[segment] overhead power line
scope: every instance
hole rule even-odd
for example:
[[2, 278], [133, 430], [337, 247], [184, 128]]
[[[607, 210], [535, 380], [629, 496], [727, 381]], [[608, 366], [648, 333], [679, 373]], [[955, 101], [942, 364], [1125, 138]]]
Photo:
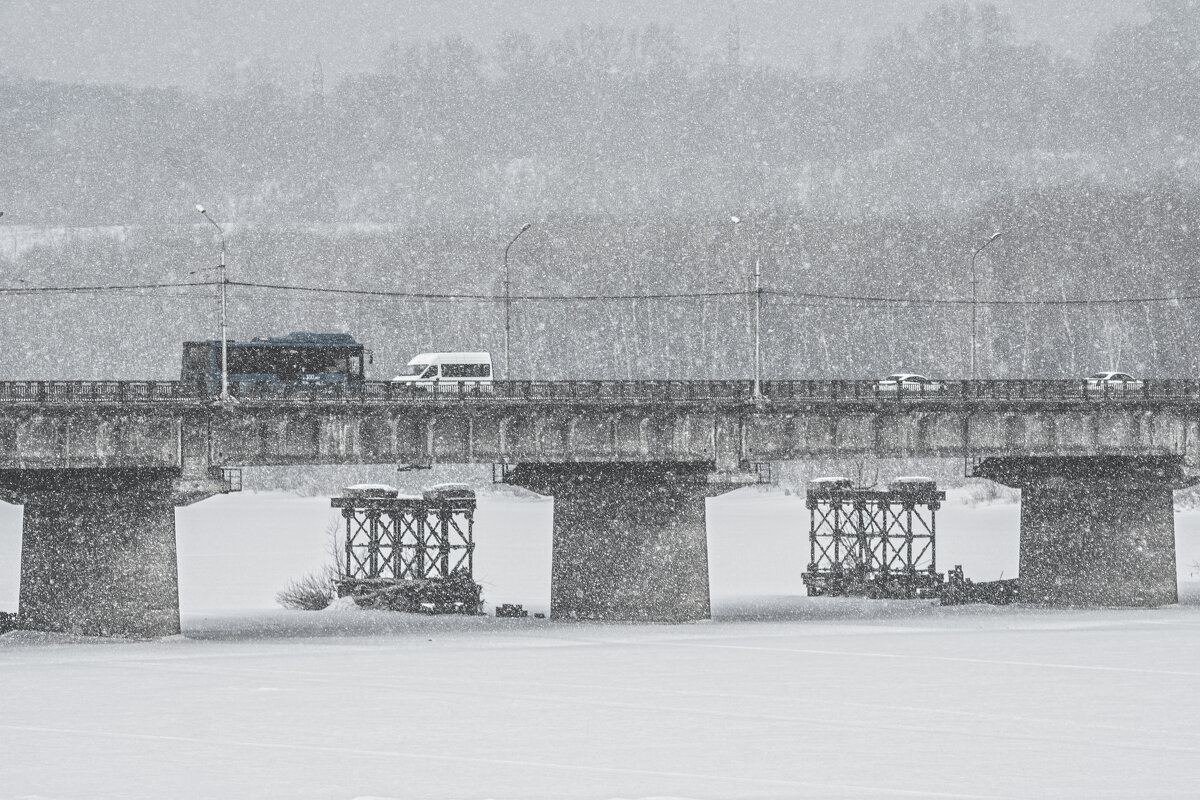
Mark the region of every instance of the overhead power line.
[[[228, 287], [254, 290], [365, 297], [387, 299], [451, 302], [505, 302], [504, 295], [469, 293], [439, 293], [279, 284], [248, 281], [228, 281]], [[786, 302], [790, 301], [802, 304], [814, 302], [904, 306], [970, 306], [973, 302], [969, 298], [909, 296], [860, 295], [763, 289], [762, 295]], [[583, 302], [739, 298], [751, 297], [756, 293], [751, 289], [696, 292], [680, 292], [513, 295], [510, 300], [528, 302]], [[219, 285], [214, 281], [75, 286], [21, 286], [0, 288], [0, 295], [51, 295], [94, 294], [181, 289], [212, 288]], [[1024, 299], [981, 299], [976, 302], [981, 306], [1105, 306], [1191, 302], [1200, 300], [1200, 293], [1133, 297]]]
[[[764, 294], [787, 300], [835, 302], [862, 304], [910, 306], [971, 306], [973, 301], [969, 298], [897, 297], [796, 292], [764, 290]], [[1182, 294], [1176, 295], [1137, 297], [1084, 298], [1012, 299], [980, 299], [975, 302], [981, 306], [1089, 306], [1133, 304], [1175, 303], [1200, 300], [1200, 294]]]
[[148, 291], [169, 289], [198, 287], [207, 288], [216, 285], [211, 282], [180, 282], [178, 283], [157, 283], [87, 286], [46, 286], [42, 287], [26, 286], [8, 287], [0, 288], [0, 295], [53, 295], [76, 294], [97, 294], [136, 291]]
[[[505, 302], [504, 295], [457, 293], [424, 293], [381, 290], [346, 289], [230, 281], [228, 286], [283, 291], [306, 292], [380, 297], [400, 299], [441, 300], [458, 300], [482, 302]], [[723, 291], [666, 293], [630, 294], [528, 295], [510, 295], [512, 301], [592, 301], [646, 299], [696, 299], [745, 296], [753, 293], [742, 290], [725, 290]]]
[[[229, 286], [269, 290], [369, 296], [402, 299], [435, 300], [455, 300], [481, 302], [504, 302], [504, 295], [460, 293], [428, 293], [287, 285], [242, 281], [230, 281]], [[677, 292], [606, 294], [511, 295], [512, 301], [551, 302], [694, 299], [754, 296], [753, 289], [699, 292]], [[972, 302], [969, 298], [897, 297], [785, 291], [764, 289], [763, 295], [788, 299], [900, 305], [946, 305], [969, 306]], [[1168, 303], [1200, 300], [1200, 294], [1119, 298], [1013, 299], [978, 300], [978, 305], [1004, 306], [1051, 306]]]

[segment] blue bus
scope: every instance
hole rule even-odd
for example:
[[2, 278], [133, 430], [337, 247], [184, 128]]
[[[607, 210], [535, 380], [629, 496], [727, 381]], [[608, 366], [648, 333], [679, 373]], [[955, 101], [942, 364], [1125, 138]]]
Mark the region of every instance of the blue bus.
[[[228, 379], [231, 393], [245, 394], [264, 391], [284, 391], [312, 387], [360, 388], [364, 380], [364, 347], [349, 334], [331, 333], [293, 332], [283, 337], [256, 338], [247, 342], [227, 340]], [[221, 340], [184, 342], [181, 381], [187, 390], [200, 395], [217, 395], [221, 388]]]

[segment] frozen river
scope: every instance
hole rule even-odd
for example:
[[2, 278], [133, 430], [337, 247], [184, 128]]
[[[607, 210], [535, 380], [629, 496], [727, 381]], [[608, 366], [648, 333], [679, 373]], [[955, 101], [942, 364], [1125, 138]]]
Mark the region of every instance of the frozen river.
[[[713, 622], [674, 626], [427, 617], [361, 611], [289, 612], [272, 609], [274, 593], [290, 578], [320, 567], [328, 547], [328, 500], [250, 494], [218, 498], [179, 511], [179, 555], [184, 637], [152, 642], [89, 641], [27, 633], [0, 636], [0, 798], [488, 798], [1193, 797], [1200, 754], [1200, 592], [1186, 582], [1184, 604], [1155, 610], [1042, 610], [803, 598], [799, 576], [806, 558], [806, 513], [798, 497], [744, 490], [709, 503]], [[477, 520], [477, 573], [490, 603], [519, 602], [536, 611], [548, 607], [550, 502], [485, 496]], [[939, 516], [941, 568], [960, 563], [978, 580], [1016, 572], [1016, 505], [968, 507], [952, 500]], [[15, 609], [16, 509], [3, 507], [0, 521], [0, 609]], [[1200, 514], [1177, 515], [1182, 578], [1190, 581]]]

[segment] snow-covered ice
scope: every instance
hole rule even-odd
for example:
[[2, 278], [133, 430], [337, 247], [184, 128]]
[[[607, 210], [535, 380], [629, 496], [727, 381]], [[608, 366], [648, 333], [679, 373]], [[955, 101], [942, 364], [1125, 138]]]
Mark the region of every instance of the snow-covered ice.
[[[534, 798], [1195, 797], [1200, 756], [1200, 593], [1188, 565], [1200, 555], [1200, 513], [1180, 512], [1177, 523], [1184, 604], [1153, 610], [1047, 610], [801, 597], [806, 515], [797, 497], [746, 490], [709, 501], [714, 620], [691, 625], [571, 624], [532, 619], [429, 617], [345, 609], [303, 613], [272, 609], [274, 592], [293, 576], [320, 567], [327, 549], [328, 501], [271, 494], [218, 497], [178, 512], [183, 636], [150, 642], [102, 641], [20, 632], [0, 637], [0, 798]], [[550, 502], [483, 496], [477, 520], [477, 571], [490, 603], [521, 602], [538, 611], [548, 606]], [[973, 506], [948, 502], [939, 518], [940, 567], [961, 563], [980, 580], [1016, 572], [1016, 505]], [[15, 508], [0, 508], [0, 608], [15, 608]]]

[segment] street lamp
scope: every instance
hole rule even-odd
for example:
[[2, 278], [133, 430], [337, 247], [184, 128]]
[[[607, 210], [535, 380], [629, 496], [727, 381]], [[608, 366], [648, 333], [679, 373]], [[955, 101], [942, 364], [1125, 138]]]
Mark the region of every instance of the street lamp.
[[975, 257], [994, 241], [1001, 237], [1001, 232], [997, 231], [983, 244], [973, 251], [970, 262], [971, 268], [971, 337], [970, 360], [971, 381], [975, 381], [977, 376], [976, 363], [977, 298], [977, 285], [975, 265]]
[[[752, 394], [755, 399], [762, 399], [760, 376], [761, 372], [760, 341], [760, 326], [761, 300], [762, 296], [760, 258], [756, 248], [753, 266], [754, 290], [753, 325], [753, 385]], [[730, 216], [731, 220], [735, 226], [735, 234], [742, 221], [738, 216]]]
[[526, 222], [508, 243], [504, 249], [504, 280], [505, 314], [504, 353], [504, 380], [510, 380], [510, 346], [511, 324], [511, 307], [510, 276], [508, 262], [508, 252], [511, 247], [521, 235], [531, 228], [532, 223]]
[[226, 250], [223, 230], [219, 224], [208, 215], [204, 206], [198, 204], [194, 207], [218, 230], [221, 248], [221, 254], [219, 266], [220, 302], [221, 365], [221, 385], [220, 402], [230, 402], [228, 374], [227, 321], [227, 283], [225, 254]]

